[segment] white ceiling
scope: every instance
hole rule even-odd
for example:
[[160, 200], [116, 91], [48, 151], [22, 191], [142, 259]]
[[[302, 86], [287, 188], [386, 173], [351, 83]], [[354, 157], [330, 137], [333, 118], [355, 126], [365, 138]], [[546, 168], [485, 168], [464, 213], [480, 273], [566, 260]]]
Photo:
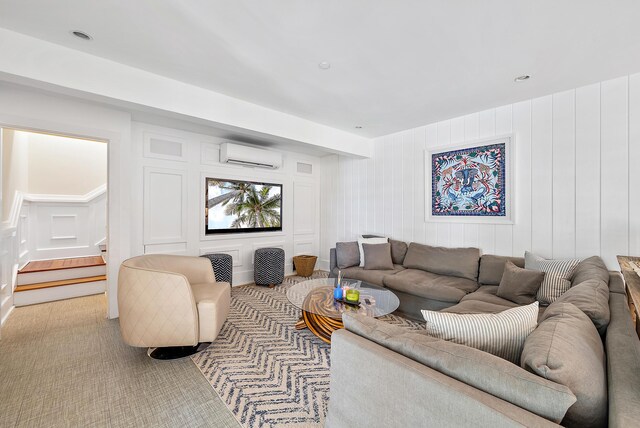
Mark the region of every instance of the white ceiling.
[[[251, 102], [365, 136], [377, 136], [484, 109], [640, 71], [640, 0], [597, 1], [593, 0], [449, 0], [253, 0], [196, 0], [186, 1], [156, 0], [0, 0], [0, 26]], [[71, 36], [70, 30], [84, 30], [95, 38], [90, 43]], [[524, 83], [514, 83], [513, 77], [530, 73], [534, 78]], [[331, 62], [330, 70], [318, 69], [319, 61]]]

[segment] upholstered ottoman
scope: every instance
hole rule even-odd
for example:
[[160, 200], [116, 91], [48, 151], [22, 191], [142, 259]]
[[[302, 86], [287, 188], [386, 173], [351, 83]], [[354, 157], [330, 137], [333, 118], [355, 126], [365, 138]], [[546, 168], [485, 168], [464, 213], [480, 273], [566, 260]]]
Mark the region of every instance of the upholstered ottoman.
[[210, 260], [215, 276], [217, 282], [227, 282], [232, 285], [233, 267], [233, 263], [232, 256], [227, 254], [221, 253], [214, 253], [212, 254], [206, 254], [201, 256]]
[[283, 249], [277, 248], [260, 248], [255, 251], [254, 258], [254, 280], [255, 284], [272, 286], [283, 283], [284, 278], [284, 263], [285, 253]]

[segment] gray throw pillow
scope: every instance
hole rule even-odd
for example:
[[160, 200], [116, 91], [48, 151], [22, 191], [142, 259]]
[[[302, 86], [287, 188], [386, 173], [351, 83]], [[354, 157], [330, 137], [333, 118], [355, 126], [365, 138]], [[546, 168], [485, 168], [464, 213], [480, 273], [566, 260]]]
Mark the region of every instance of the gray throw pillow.
[[393, 264], [402, 265], [408, 249], [408, 245], [405, 242], [389, 239], [389, 243], [391, 244], [391, 255]]
[[544, 378], [568, 387], [578, 400], [568, 410], [562, 425], [580, 427], [597, 427], [606, 426], [607, 418], [607, 381], [605, 355], [602, 341], [591, 320], [577, 307], [569, 303], [558, 303], [549, 306], [544, 314], [546, 318], [538, 326], [526, 339], [521, 357], [521, 366], [526, 369]]
[[393, 270], [394, 268], [391, 256], [391, 246], [389, 243], [381, 244], [369, 244], [363, 243], [364, 259], [365, 261], [364, 270]]
[[338, 268], [341, 269], [359, 265], [360, 261], [360, 254], [359, 250], [358, 243], [354, 241], [355, 242], [340, 242], [336, 243], [336, 260]]
[[[589, 317], [600, 334], [603, 338], [606, 331], [610, 320], [609, 295], [609, 289], [607, 283], [599, 279], [583, 280], [581, 283], [572, 287], [555, 301], [549, 308], [559, 303], [570, 303], [574, 305]], [[540, 321], [549, 317], [548, 312], [545, 312]]]
[[506, 261], [505, 267], [503, 275], [497, 290], [497, 296], [498, 296], [516, 303], [524, 305], [532, 303], [536, 300], [537, 293], [545, 277], [545, 273], [540, 271], [530, 270], [518, 267], [510, 261]]

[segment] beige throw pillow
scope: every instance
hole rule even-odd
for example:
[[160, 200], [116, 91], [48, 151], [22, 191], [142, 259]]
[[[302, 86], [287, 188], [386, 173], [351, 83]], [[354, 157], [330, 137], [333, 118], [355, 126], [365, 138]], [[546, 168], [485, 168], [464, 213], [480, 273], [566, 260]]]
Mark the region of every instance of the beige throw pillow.
[[519, 365], [521, 352], [527, 337], [536, 327], [538, 314], [538, 301], [528, 305], [514, 308], [493, 314], [461, 314], [422, 310], [422, 314], [426, 321], [426, 330], [429, 335], [456, 343], [469, 346], [492, 354]]
[[552, 303], [565, 292], [569, 290], [571, 286], [570, 280], [576, 267], [580, 261], [579, 259], [562, 259], [558, 260], [546, 259], [525, 251], [525, 268], [545, 272], [545, 277], [537, 294], [537, 300], [542, 304], [548, 305]]

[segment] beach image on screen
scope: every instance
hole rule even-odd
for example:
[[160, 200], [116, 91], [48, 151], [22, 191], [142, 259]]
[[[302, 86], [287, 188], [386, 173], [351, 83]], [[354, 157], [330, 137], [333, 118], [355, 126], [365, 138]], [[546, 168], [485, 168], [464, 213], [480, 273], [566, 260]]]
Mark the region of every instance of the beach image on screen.
[[206, 233], [213, 233], [224, 231], [248, 231], [281, 230], [281, 200], [282, 186], [277, 184], [257, 183], [245, 181], [233, 181], [208, 178], [206, 182], [207, 190], [206, 219]]

